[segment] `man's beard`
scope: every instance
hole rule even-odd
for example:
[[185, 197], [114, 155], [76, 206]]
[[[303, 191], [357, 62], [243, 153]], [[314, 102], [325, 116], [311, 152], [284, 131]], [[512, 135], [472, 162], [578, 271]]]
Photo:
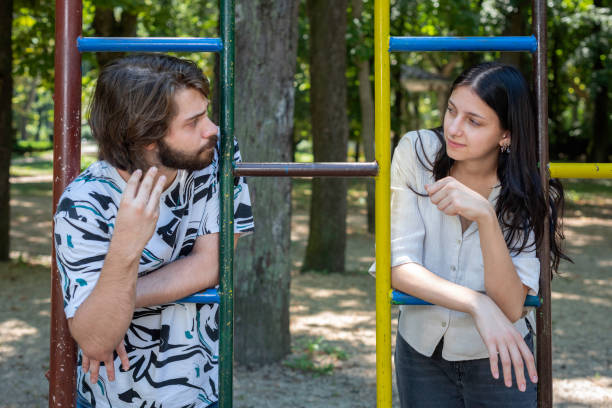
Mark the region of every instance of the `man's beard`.
[[214, 152], [216, 144], [216, 138], [212, 139], [195, 154], [189, 154], [174, 149], [167, 144], [163, 139], [158, 141], [158, 154], [161, 164], [166, 167], [176, 169], [182, 169], [192, 171], [202, 169], [210, 165], [214, 157]]

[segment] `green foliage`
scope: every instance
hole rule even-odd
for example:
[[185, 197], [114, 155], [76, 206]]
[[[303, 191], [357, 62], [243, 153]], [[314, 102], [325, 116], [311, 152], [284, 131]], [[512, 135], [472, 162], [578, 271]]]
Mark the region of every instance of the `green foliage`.
[[[550, 145], [552, 159], [580, 159], [598, 147], [592, 144], [595, 94], [605, 86], [612, 94], [612, 43], [612, 15], [609, 7], [596, 7], [593, 0], [548, 0], [548, 18]], [[15, 0], [13, 30], [14, 82], [13, 114], [16, 140], [52, 140], [53, 111], [54, 4], [54, 0]], [[515, 35], [529, 34], [531, 11], [526, 0], [469, 0], [443, 1], [391, 0], [391, 35], [412, 36], [435, 35], [506, 35], [512, 16], [518, 13], [528, 31]], [[137, 35], [142, 36], [217, 36], [218, 10], [216, 0], [83, 0], [83, 36], [94, 36], [93, 21], [97, 7], [112, 8], [117, 22], [123, 12], [137, 13]], [[433, 91], [415, 93], [406, 91], [401, 82], [401, 66], [419, 67], [423, 71], [452, 79], [464, 68], [480, 61], [500, 58], [500, 53], [437, 53], [394, 53], [390, 55], [391, 77], [392, 130], [395, 135], [416, 127], [432, 127], [439, 124], [445, 93]], [[374, 0], [361, 0], [363, 9], [360, 18], [354, 18], [349, 0], [347, 36], [348, 63], [347, 72], [350, 137], [353, 142], [361, 140], [361, 113], [359, 101], [358, 63], [365, 60], [373, 63], [374, 41], [373, 25]], [[301, 1], [300, 8], [297, 72], [294, 79], [295, 91], [294, 145], [311, 139], [308, 18], [306, 11], [306, 1]], [[99, 71], [94, 54], [86, 53], [82, 63], [83, 137], [90, 137], [86, 124], [86, 109]], [[201, 66], [209, 77], [213, 77], [214, 55], [205, 53], [182, 53], [182, 57], [191, 58]], [[522, 70], [528, 71], [530, 63], [526, 60]], [[372, 88], [374, 70], [371, 64], [371, 82]]]
[[348, 359], [347, 353], [339, 347], [335, 346], [323, 341], [323, 336], [316, 338], [303, 338], [296, 340], [292, 351], [292, 355], [283, 361], [283, 365], [293, 369], [317, 375], [327, 375], [332, 373], [336, 364], [340, 361], [344, 361]]
[[24, 140], [26, 141], [21, 140], [15, 142], [13, 146], [13, 152], [18, 155], [22, 155], [26, 153], [47, 151], [53, 149], [53, 142], [48, 140]]

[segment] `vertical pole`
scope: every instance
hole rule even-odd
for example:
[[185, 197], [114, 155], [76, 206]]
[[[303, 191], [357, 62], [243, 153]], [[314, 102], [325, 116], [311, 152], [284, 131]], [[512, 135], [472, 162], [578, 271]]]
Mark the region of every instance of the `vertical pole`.
[[220, 111], [221, 144], [220, 167], [221, 174], [220, 187], [221, 210], [219, 268], [220, 266], [220, 336], [219, 359], [219, 402], [220, 408], [231, 408], [233, 396], [233, 325], [234, 298], [233, 287], [233, 182], [232, 164], [233, 154], [234, 119], [234, 0], [222, 0], [220, 8], [220, 26], [223, 49], [221, 53], [221, 73], [220, 88], [221, 92]]
[[392, 403], [391, 342], [390, 270], [390, 116], [390, 97], [389, 36], [389, 27], [390, 11], [389, 0], [375, 0], [375, 63], [375, 157], [379, 165], [379, 173], [375, 182], [376, 268], [376, 356], [377, 378], [377, 408], [390, 408]]
[[[56, 0], [56, 6], [54, 120], [53, 212], [55, 213], [58, 201], [65, 187], [80, 173], [81, 86], [81, 59], [76, 45], [77, 37], [81, 35], [82, 23], [82, 7], [81, 0]], [[49, 391], [49, 407], [75, 407], [76, 386], [76, 345], [69, 332], [63, 308], [63, 296], [60, 284], [54, 248], [52, 254], [51, 289], [51, 323]]]
[[[537, 310], [537, 366], [539, 379], [538, 390], [538, 407], [543, 408], [552, 407], [552, 360], [551, 327], [551, 282], [550, 259], [550, 238], [548, 224], [549, 218], [544, 219], [545, 227], [541, 248], [538, 255], [541, 263], [540, 276], [540, 295], [542, 299], [541, 305]], [[534, 76], [537, 105], [538, 155], [540, 166], [540, 175], [545, 195], [546, 202], [548, 207], [548, 198], [549, 182], [547, 170], [548, 156], [548, 130], [547, 126], [548, 116], [547, 85], [547, 49], [546, 0], [534, 0], [533, 5], [532, 21], [533, 30], [538, 42], [538, 47], [534, 57]]]

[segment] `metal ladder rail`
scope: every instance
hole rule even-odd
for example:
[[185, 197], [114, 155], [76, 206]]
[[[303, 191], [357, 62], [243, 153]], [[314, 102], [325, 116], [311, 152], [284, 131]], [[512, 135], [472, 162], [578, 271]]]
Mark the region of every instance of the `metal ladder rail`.
[[[221, 156], [221, 193], [233, 198], [231, 191], [233, 186], [232, 166], [233, 134], [234, 0], [222, 0], [220, 13], [222, 38], [82, 38], [82, 4], [80, 0], [56, 0], [55, 110], [54, 115], [54, 162], [53, 211], [56, 211], [58, 201], [64, 189], [80, 173], [81, 72], [80, 67], [81, 61], [80, 52], [113, 51], [136, 51], [219, 52], [221, 56]], [[74, 406], [76, 386], [76, 346], [70, 335], [63, 310], [59, 275], [53, 249], [52, 256], [51, 325], [49, 387], [49, 407]], [[220, 264], [221, 284], [220, 296], [216, 292], [203, 294], [196, 300], [207, 303], [221, 303], [221, 321], [227, 320], [228, 310], [231, 316], [231, 302], [226, 301], [233, 291], [227, 280], [227, 265]], [[221, 225], [221, 251], [233, 251], [233, 225]], [[220, 355], [220, 378], [230, 378], [230, 390], [232, 373], [232, 353]], [[228, 335], [222, 335], [220, 349], [231, 349], [233, 345], [231, 327]], [[229, 210], [233, 215], [232, 202], [225, 199], [221, 209], [221, 215]], [[220, 401], [222, 407], [231, 407], [231, 392], [228, 403]], [[77, 77], [79, 86], [75, 86]]]
[[[527, 51], [535, 53], [535, 69], [537, 102], [538, 133], [540, 149], [539, 154], [539, 163], [548, 163], [548, 141], [546, 124], [547, 112], [546, 88], [546, 6], [543, 0], [535, 0], [533, 7], [533, 28], [535, 36], [519, 37], [391, 37], [389, 33], [389, 15], [390, 9], [388, 0], [375, 0], [375, 88], [376, 134], [390, 134], [389, 101], [390, 86], [389, 51]], [[376, 292], [377, 320], [377, 404], [378, 408], [391, 406], [391, 341], [389, 296], [394, 297], [397, 293], [392, 292], [390, 286], [390, 242], [388, 237], [377, 241], [377, 269], [382, 272], [377, 274]], [[538, 314], [539, 337], [537, 343], [538, 351], [537, 355], [540, 378], [538, 397], [538, 405], [549, 407], [552, 403], [551, 349], [550, 336], [550, 288], [549, 251], [541, 251], [541, 295], [544, 301], [544, 307], [540, 308]], [[381, 184], [381, 188], [389, 189], [389, 174], [388, 161], [383, 164], [379, 159], [381, 166], [379, 178], [386, 178]], [[385, 213], [381, 215], [381, 220], [389, 220], [389, 197], [380, 192], [382, 200], [376, 204], [384, 203]], [[540, 173], [545, 190], [548, 191], [548, 176], [546, 166], [541, 166]], [[378, 250], [384, 248], [386, 263], [379, 262]], [[548, 248], [549, 236], [546, 228], [543, 247]], [[389, 155], [389, 149], [385, 149], [384, 154]], [[412, 298], [413, 302], [418, 303], [419, 299]], [[377, 209], [383, 205], [377, 205]]]

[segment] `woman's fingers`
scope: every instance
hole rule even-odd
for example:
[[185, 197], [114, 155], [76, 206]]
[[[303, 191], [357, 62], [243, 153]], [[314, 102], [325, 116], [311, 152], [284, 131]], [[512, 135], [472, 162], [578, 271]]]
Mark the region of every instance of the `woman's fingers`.
[[528, 374], [530, 379], [532, 383], [538, 383], [538, 378], [537, 371], [533, 354], [530, 349], [527, 345], [524, 340], [518, 343], [519, 350], [526, 365]]
[[512, 362], [507, 348], [505, 344], [503, 344], [498, 346], [499, 356], [502, 366], [502, 370], [504, 381], [506, 387], [512, 387]]
[[489, 358], [491, 371], [493, 378], [498, 379], [499, 377], [498, 353], [496, 348], [495, 345], [490, 345], [489, 348]]
[[510, 344], [508, 349], [512, 360], [516, 381], [518, 389], [523, 392], [526, 390], [526, 383], [524, 373], [524, 368], [523, 359], [521, 354], [516, 344]]

